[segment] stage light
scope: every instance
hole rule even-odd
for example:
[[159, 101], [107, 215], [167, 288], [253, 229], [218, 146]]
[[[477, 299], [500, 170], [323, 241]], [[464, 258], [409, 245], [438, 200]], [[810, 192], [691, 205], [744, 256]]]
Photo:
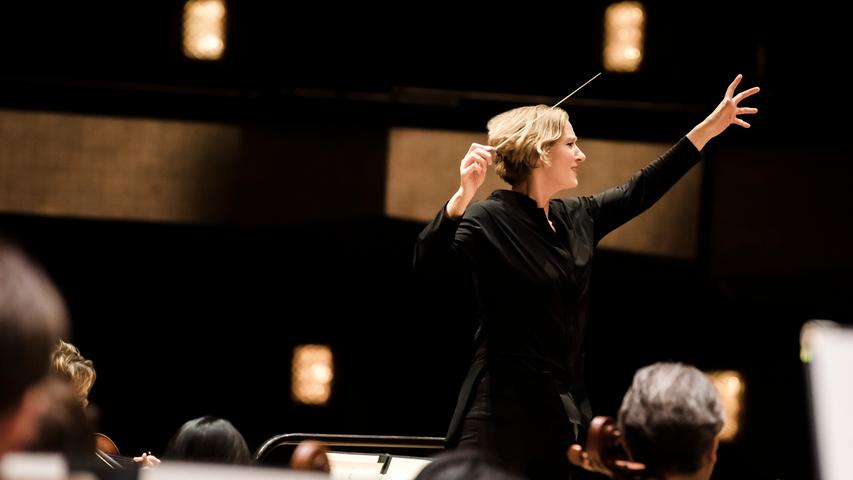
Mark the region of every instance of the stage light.
[[331, 392], [332, 381], [334, 376], [333, 369], [333, 358], [331, 350], [327, 345], [307, 345], [295, 346], [292, 363], [292, 398], [299, 403], [314, 405], [323, 405], [328, 402]]
[[707, 374], [710, 379], [719, 392], [721, 401], [724, 409], [724, 425], [720, 435], [720, 440], [726, 442], [733, 441], [736, 437], [739, 430], [740, 415], [745, 384], [739, 372], [730, 370], [708, 372]]
[[189, 58], [199, 60], [219, 60], [223, 55], [225, 48], [225, 23], [227, 11], [223, 0], [188, 0], [184, 7], [183, 26], [183, 53]]
[[605, 13], [603, 61], [605, 70], [613, 72], [636, 72], [643, 60], [644, 50], [645, 10], [640, 2], [625, 1], [612, 4], [606, 9]]

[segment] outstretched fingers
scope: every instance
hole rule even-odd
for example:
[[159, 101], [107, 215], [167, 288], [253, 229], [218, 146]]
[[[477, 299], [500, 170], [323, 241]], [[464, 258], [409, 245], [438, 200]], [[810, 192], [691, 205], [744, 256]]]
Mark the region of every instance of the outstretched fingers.
[[726, 98], [732, 98], [737, 87], [741, 81], [743, 77], [743, 75], [742, 74], [738, 74], [733, 81], [728, 87], [726, 91]]
[[757, 93], [760, 91], [760, 88], [756, 86], [742, 92], [733, 97], [734, 104], [737, 104], [744, 99]]
[[746, 128], [750, 128], [751, 125], [747, 122], [739, 118], [735, 117], [732, 123], [734, 123], [742, 127]]
[[726, 94], [726, 98], [731, 98], [731, 102], [735, 107], [731, 122], [745, 128], [750, 128], [751, 125], [747, 122], [737, 117], [737, 115], [748, 114], [756, 114], [759, 109], [752, 107], [738, 107], [738, 104], [743, 100], [759, 92], [760, 88], [756, 86], [743, 91], [735, 95], [734, 93], [743, 77], [742, 74], [738, 74], [737, 76], [727, 89]]

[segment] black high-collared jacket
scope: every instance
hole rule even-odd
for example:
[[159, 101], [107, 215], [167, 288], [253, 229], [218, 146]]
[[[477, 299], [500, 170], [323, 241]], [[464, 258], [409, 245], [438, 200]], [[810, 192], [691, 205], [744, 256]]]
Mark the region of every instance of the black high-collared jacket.
[[[591, 196], [550, 200], [548, 218], [529, 196], [508, 190], [495, 191], [488, 199], [470, 204], [460, 220], [448, 218], [445, 206], [420, 234], [415, 248], [414, 263], [416, 269], [449, 267], [471, 271], [479, 311], [478, 352], [462, 390], [448, 436], [451, 445], [459, 437], [462, 420], [472, 406], [472, 393], [487, 371], [494, 391], [510, 392], [515, 388], [528, 391], [531, 396], [553, 391], [553, 398], [540, 399], [542, 408], [553, 411], [555, 421], [585, 424], [591, 416], [583, 381], [584, 335], [589, 315], [590, 279], [594, 248], [605, 235], [650, 207], [702, 158], [695, 147], [685, 136], [659, 158], [642, 169], [626, 183]], [[525, 415], [525, 408], [504, 408], [500, 405], [491, 405], [497, 422], [508, 415]], [[531, 378], [554, 384], [554, 388], [530, 388]], [[513, 392], [510, 396], [493, 394], [490, 403], [526, 393]], [[539, 409], [534, 398], [529, 409]], [[560, 401], [560, 394], [567, 394], [568, 401]]]

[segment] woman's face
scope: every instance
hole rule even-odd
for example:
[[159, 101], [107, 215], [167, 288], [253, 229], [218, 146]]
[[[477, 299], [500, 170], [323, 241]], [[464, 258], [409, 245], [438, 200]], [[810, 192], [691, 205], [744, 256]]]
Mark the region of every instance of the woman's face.
[[554, 182], [555, 187], [559, 190], [570, 188], [576, 188], [578, 185], [578, 169], [581, 163], [585, 161], [586, 157], [577, 144], [577, 138], [570, 122], [567, 122], [563, 135], [558, 142], [553, 145], [547, 153], [547, 157], [550, 162], [550, 166], [541, 166], [546, 171], [548, 178]]

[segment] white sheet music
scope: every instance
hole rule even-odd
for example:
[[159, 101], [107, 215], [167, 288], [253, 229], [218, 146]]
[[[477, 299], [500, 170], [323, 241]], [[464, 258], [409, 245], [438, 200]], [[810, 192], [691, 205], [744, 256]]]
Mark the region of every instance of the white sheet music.
[[809, 366], [812, 401], [820, 476], [822, 480], [853, 480], [853, 398], [853, 329], [829, 325], [811, 324], [805, 327], [808, 331], [808, 347], [811, 357]]

